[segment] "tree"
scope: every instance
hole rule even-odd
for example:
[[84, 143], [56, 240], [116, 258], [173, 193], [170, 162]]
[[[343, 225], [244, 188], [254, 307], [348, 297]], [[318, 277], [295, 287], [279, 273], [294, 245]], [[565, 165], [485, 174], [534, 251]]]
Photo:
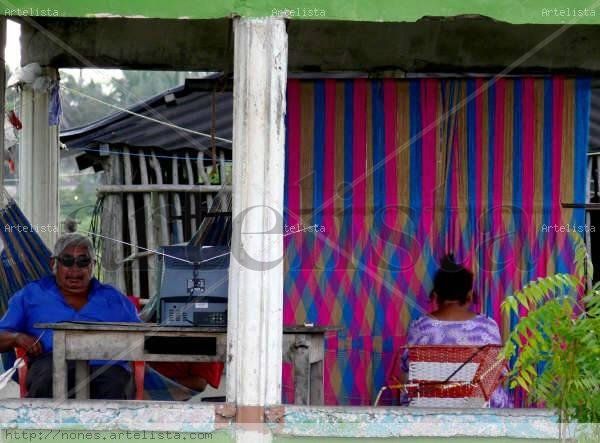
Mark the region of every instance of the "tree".
[[114, 103], [114, 99], [103, 92], [102, 84], [92, 81], [86, 82], [81, 75], [78, 79], [67, 73], [61, 71], [61, 84], [67, 87], [61, 90], [61, 94], [63, 114], [61, 128], [72, 128], [85, 125], [104, 117], [114, 111], [114, 110], [80, 94], [71, 91], [77, 91], [82, 93], [110, 103]]
[[509, 337], [503, 352], [507, 359], [516, 358], [510, 375], [512, 387], [520, 386], [528, 392], [534, 401], [544, 402], [547, 407], [558, 409], [562, 423], [577, 421], [581, 423], [598, 423], [600, 419], [600, 282], [581, 296], [585, 289], [586, 277], [593, 274], [586, 248], [581, 239], [577, 237], [578, 245], [575, 258], [576, 274], [558, 274], [538, 279], [529, 283], [522, 289], [506, 299], [502, 306], [504, 313], [513, 312], [518, 315], [523, 308], [528, 314], [521, 318]]
[[113, 108], [90, 98], [85, 95], [122, 108], [127, 108], [153, 96], [184, 83], [186, 78], [197, 77], [199, 73], [187, 72], [155, 71], [122, 71], [123, 77], [112, 78], [108, 84], [103, 84], [93, 81], [86, 81], [83, 74], [77, 78], [65, 71], [61, 71], [61, 84], [66, 87], [61, 90], [63, 110], [63, 129], [77, 127], [90, 123], [117, 111]]
[[167, 90], [183, 84], [186, 77], [193, 77], [194, 73], [162, 71], [163, 72], [149, 71], [129, 71], [123, 70], [123, 78], [115, 78], [111, 79], [111, 83], [113, 90], [112, 98], [123, 106], [130, 106]]

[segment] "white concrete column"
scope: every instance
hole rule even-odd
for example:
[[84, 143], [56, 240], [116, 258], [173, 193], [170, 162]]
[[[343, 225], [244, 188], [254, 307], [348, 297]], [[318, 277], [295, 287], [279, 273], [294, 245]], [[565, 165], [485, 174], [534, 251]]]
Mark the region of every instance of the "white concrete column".
[[283, 247], [282, 224], [284, 186], [284, 131], [285, 93], [287, 77], [287, 35], [284, 20], [276, 18], [235, 18], [233, 149], [233, 229], [231, 262], [229, 274], [227, 387], [227, 400], [238, 404], [237, 422], [262, 422], [263, 407], [281, 403], [283, 276]]
[[[4, 63], [0, 63], [0, 106], [2, 111], [0, 115], [0, 168], [0, 186], [3, 186], [4, 182], [4, 165], [5, 157], [4, 152], [5, 148], [4, 137], [5, 130], [4, 129], [5, 118], [4, 117], [6, 113], [5, 102], [6, 76]], [[0, 54], [4, 54], [6, 43], [7, 19], [3, 17], [0, 20]]]
[[[51, 228], [37, 231], [50, 249], [59, 234], [53, 230], [59, 230], [59, 160], [58, 127], [48, 125], [48, 107], [50, 95], [47, 91], [34, 91], [30, 85], [25, 85], [22, 94], [22, 122], [23, 126], [18, 161], [18, 169], [19, 179], [17, 195], [20, 207], [33, 225], [50, 227]], [[54, 70], [46, 75], [56, 78], [58, 73]]]

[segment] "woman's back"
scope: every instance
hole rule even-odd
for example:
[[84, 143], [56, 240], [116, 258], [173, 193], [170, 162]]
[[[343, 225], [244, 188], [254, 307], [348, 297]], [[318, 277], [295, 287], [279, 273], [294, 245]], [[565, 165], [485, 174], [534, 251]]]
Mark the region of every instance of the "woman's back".
[[[456, 263], [452, 254], [448, 254], [441, 259], [440, 267], [434, 277], [434, 286], [430, 297], [437, 306], [437, 310], [412, 322], [409, 328], [407, 339], [407, 345], [439, 345], [460, 346], [501, 345], [502, 341], [497, 323], [493, 319], [473, 313], [470, 308], [473, 302], [473, 272], [461, 265]], [[497, 407], [508, 407], [508, 398], [501, 388], [492, 395], [491, 404]], [[408, 353], [406, 349], [402, 357], [402, 369], [405, 374], [409, 373]]]
[[498, 326], [495, 321], [487, 317], [480, 315], [475, 315], [473, 318], [465, 320], [443, 320], [437, 319], [426, 314], [410, 324], [407, 340], [407, 344], [412, 345], [469, 345], [500, 344], [502, 343]]
[[[494, 344], [501, 345], [502, 343], [498, 326], [494, 320], [482, 315], [475, 315], [472, 319], [462, 320], [442, 320], [426, 315], [412, 322], [409, 328], [407, 340], [407, 345], [455, 345], [460, 346]], [[492, 407], [501, 408], [511, 407], [511, 402], [506, 392], [500, 386], [492, 395], [490, 402]], [[408, 372], [408, 353], [405, 351], [402, 357], [402, 367], [404, 372]]]

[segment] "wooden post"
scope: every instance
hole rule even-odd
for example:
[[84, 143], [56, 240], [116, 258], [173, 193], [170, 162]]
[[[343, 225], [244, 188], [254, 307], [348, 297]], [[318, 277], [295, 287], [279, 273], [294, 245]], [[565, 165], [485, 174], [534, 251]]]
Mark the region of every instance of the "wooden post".
[[[122, 261], [124, 257], [123, 241], [123, 215], [122, 194], [111, 194], [106, 197], [102, 214], [101, 231], [103, 236], [102, 241], [102, 262], [104, 270], [104, 274], [103, 278], [105, 282], [113, 285], [118, 289], [124, 292], [127, 290], [125, 283], [124, 272], [124, 267]], [[117, 155], [110, 155], [104, 166], [104, 179], [107, 184], [122, 184], [123, 180], [120, 153]]]
[[[168, 226], [168, 207], [166, 197], [164, 194], [160, 193], [157, 195], [153, 195], [153, 223], [156, 223], [159, 228], [159, 234], [157, 237], [161, 243], [159, 246], [170, 244], [170, 238]], [[157, 184], [161, 185], [163, 184], [162, 171], [161, 165], [153, 150], [151, 154], [150, 164], [154, 170]]]
[[[174, 232], [174, 239], [173, 243], [179, 243], [184, 241], [183, 232], [183, 220], [180, 218], [173, 218]], [[175, 155], [172, 159], [172, 185], [179, 185], [179, 174], [178, 155]], [[181, 217], [183, 216], [182, 207], [180, 196], [176, 191], [173, 195], [174, 217], [180, 216]]]
[[309, 343], [306, 341], [311, 338], [304, 335], [297, 335], [295, 341], [294, 346], [295, 350], [294, 355], [294, 376], [295, 390], [294, 403], [300, 405], [310, 405], [310, 374]]
[[310, 341], [309, 354], [310, 368], [309, 391], [309, 404], [314, 405], [324, 405], [324, 393], [323, 389], [324, 385], [324, 338], [311, 334], [308, 338]]
[[[592, 182], [592, 173], [593, 163], [595, 160], [593, 157], [588, 160], [588, 165], [586, 177], [585, 200], [586, 204], [591, 203], [591, 192], [590, 186]], [[591, 235], [588, 229], [585, 234], [585, 242], [587, 253], [586, 260], [591, 260], [592, 256], [591, 245]], [[585, 211], [585, 222], [587, 226], [591, 226], [591, 214], [589, 211]], [[587, 279], [586, 283], [588, 288], [592, 288], [593, 284], [593, 275], [586, 275]], [[587, 271], [587, 263], [585, 263], [586, 269]]]
[[[593, 158], [596, 164], [596, 183], [600, 184], [600, 155], [595, 155], [597, 156], [593, 156]], [[596, 190], [595, 192], [596, 192], [595, 196], [596, 198], [599, 194], [600, 190]]]
[[[190, 237], [193, 236], [197, 229], [197, 226], [199, 222], [198, 215], [196, 211], [196, 197], [193, 193], [189, 195], [186, 195], [186, 200], [190, 203], [189, 207], [190, 217], [190, 227], [191, 233]], [[185, 160], [188, 179], [188, 185], [195, 185], [194, 181], [194, 177], [193, 170], [189, 154], [187, 151], [185, 155]]]
[[[287, 76], [287, 37], [284, 19], [270, 17], [266, 18], [234, 18], [234, 105], [233, 128], [233, 223], [232, 250], [229, 274], [228, 323], [227, 400], [238, 404], [237, 420], [241, 423], [264, 421], [264, 407], [281, 403], [281, 375], [283, 320], [283, 247], [282, 224], [284, 185], [284, 133], [285, 91]], [[238, 441], [256, 436], [245, 435], [243, 430], [236, 434]], [[268, 441], [269, 435], [263, 434], [259, 437]]]
[[[197, 164], [199, 177], [201, 177], [205, 185], [210, 185], [210, 181], [208, 176], [206, 173], [204, 166], [204, 153], [199, 151], [197, 159]], [[210, 211], [211, 207], [212, 207], [213, 199], [212, 195], [208, 194], [205, 197], [207, 205], [207, 211]]]
[[88, 362], [85, 360], [77, 360], [75, 370], [75, 395], [77, 400], [84, 399], [90, 399], [90, 375]]
[[65, 331], [53, 331], [53, 350], [52, 354], [53, 358], [53, 397], [57, 400], [67, 400], [68, 379], [68, 372], [66, 358], [66, 352]]
[[[157, 255], [152, 255], [147, 257], [147, 268], [145, 277], [148, 282], [148, 295], [151, 299], [156, 293], [156, 280], [154, 277], [157, 270]], [[157, 237], [155, 232], [155, 228], [152, 223], [145, 223], [146, 231], [146, 248], [156, 250], [157, 246]], [[137, 158], [139, 158], [140, 176], [141, 185], [148, 185], [149, 182], [148, 177], [147, 164], [146, 157], [142, 155]], [[145, 221], [152, 220], [152, 203], [150, 193], [147, 192], [143, 194], [144, 205]]]
[[[137, 249], [138, 243], [137, 231], [136, 212], [134, 195], [130, 193], [126, 193], [127, 207], [127, 217], [130, 243], [134, 246], [131, 247], [131, 255], [141, 251]], [[131, 263], [132, 294], [140, 298], [141, 289], [140, 280], [139, 261], [134, 259]], [[132, 166], [129, 148], [124, 148], [123, 152], [125, 185], [133, 185], [132, 174]]]
[[[59, 160], [58, 127], [48, 125], [48, 107], [50, 96], [49, 91], [34, 91], [30, 85], [24, 85], [22, 93], [22, 121], [23, 125], [18, 164], [19, 174], [18, 196], [20, 207], [33, 225], [49, 225], [50, 229], [39, 233], [47, 245], [52, 248], [59, 234]], [[57, 79], [58, 74], [55, 69], [47, 68], [45, 74]]]
[[221, 186], [227, 185], [231, 184], [228, 182], [230, 181], [226, 175], [226, 168], [225, 155], [223, 151], [221, 150], [219, 155], [220, 173], [220, 182]]

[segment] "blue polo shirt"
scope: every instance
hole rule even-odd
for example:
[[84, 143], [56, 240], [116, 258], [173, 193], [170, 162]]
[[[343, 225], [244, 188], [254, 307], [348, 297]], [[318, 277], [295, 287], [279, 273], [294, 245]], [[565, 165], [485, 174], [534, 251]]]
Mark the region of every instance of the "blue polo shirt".
[[[8, 309], [0, 321], [0, 330], [25, 333], [33, 337], [38, 337], [45, 331], [40, 341], [44, 352], [52, 352], [53, 331], [34, 328], [35, 323], [51, 323], [77, 321], [110, 322], [140, 322], [135, 307], [125, 296], [112, 286], [100, 283], [97, 279], [93, 278], [90, 283], [90, 290], [87, 303], [78, 311], [67, 304], [57, 285], [54, 276], [49, 276], [30, 283], [13, 295], [9, 301]], [[91, 364], [102, 364], [102, 361], [92, 361]]]

